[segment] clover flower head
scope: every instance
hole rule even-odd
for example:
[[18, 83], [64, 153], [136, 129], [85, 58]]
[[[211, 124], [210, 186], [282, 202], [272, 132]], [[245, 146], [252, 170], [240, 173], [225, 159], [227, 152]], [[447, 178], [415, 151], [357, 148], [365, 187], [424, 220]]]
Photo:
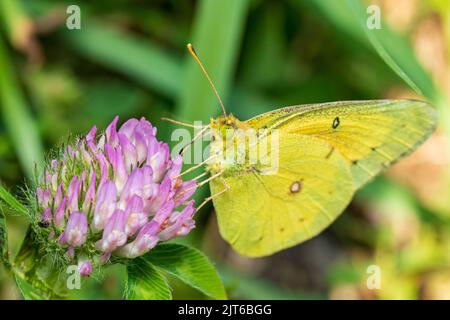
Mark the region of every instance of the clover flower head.
[[186, 236], [194, 227], [194, 200], [189, 200], [197, 187], [196, 180], [182, 181], [180, 175], [182, 164], [181, 155], [171, 159], [168, 145], [156, 139], [156, 129], [145, 118], [127, 120], [117, 131], [118, 117], [116, 117], [102, 134], [97, 137], [97, 127], [93, 127], [86, 136], [78, 139], [75, 143], [64, 148], [60, 157], [51, 161], [46, 167], [38, 182], [35, 192], [37, 201], [36, 229], [47, 241], [64, 250], [67, 258], [77, 262], [80, 274], [84, 276], [90, 275], [94, 267], [105, 263], [113, 256], [121, 258], [135, 258], [146, 253], [161, 241], [166, 241], [178, 236]]

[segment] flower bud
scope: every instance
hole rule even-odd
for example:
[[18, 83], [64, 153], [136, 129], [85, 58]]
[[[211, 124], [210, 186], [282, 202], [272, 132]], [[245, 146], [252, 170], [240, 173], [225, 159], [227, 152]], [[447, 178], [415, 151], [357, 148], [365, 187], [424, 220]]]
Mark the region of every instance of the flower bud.
[[87, 219], [85, 214], [80, 212], [73, 212], [70, 216], [65, 229], [63, 233], [61, 234], [60, 239], [60, 244], [67, 244], [71, 247], [78, 247], [82, 245], [86, 242], [87, 224]]
[[90, 260], [85, 260], [87, 261], [80, 261], [80, 263], [78, 265], [78, 270], [81, 276], [87, 277], [88, 276], [92, 273], [93, 269], [93, 266]]

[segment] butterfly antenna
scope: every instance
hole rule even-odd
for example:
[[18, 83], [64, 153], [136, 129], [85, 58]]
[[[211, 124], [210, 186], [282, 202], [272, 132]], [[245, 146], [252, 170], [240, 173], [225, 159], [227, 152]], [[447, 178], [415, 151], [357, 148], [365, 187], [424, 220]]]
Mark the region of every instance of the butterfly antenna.
[[206, 130], [210, 129], [210, 125], [206, 126], [196, 134], [192, 140], [186, 145], [181, 149], [179, 154], [182, 155], [186, 152], [186, 151], [196, 140], [204, 135]]
[[199, 125], [195, 125], [188, 123], [187, 123], [180, 121], [165, 117], [161, 117], [161, 120], [169, 122], [180, 125], [193, 128], [203, 128], [206, 126]]
[[187, 43], [187, 49], [188, 49], [190, 53], [194, 58], [201, 68], [203, 72], [210, 84], [221, 106], [223, 113], [225, 117], [227, 116], [225, 108], [222, 100], [212, 80], [203, 65], [195, 51], [194, 48], [191, 43]]

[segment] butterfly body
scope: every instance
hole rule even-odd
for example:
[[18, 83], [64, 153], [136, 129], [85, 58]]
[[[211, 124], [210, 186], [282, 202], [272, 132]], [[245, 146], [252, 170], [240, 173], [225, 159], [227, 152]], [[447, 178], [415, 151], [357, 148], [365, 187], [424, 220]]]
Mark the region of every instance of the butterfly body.
[[[214, 161], [210, 161], [206, 169], [213, 175], [219, 173], [223, 173], [224, 176], [231, 175], [239, 172], [245, 170], [245, 166], [242, 164], [237, 164], [235, 159], [228, 158], [223, 155], [225, 148], [234, 148], [234, 144], [236, 143], [234, 136], [235, 132], [239, 129], [247, 129], [247, 126], [240, 124], [242, 123], [231, 114], [227, 116], [220, 116], [216, 119], [211, 118], [210, 123], [212, 137], [211, 137], [210, 154], [216, 157]], [[228, 133], [228, 139], [226, 138]], [[233, 136], [229, 136], [230, 133]]]
[[221, 234], [239, 253], [249, 256], [265, 256], [300, 243], [318, 234], [335, 220], [350, 202], [355, 192], [381, 171], [411, 152], [432, 133], [436, 122], [435, 110], [425, 102], [410, 100], [375, 100], [371, 101], [352, 101], [305, 105], [282, 108], [256, 117], [243, 122], [231, 115], [212, 119], [210, 125], [212, 130], [211, 159], [207, 166], [207, 171], [221, 177], [210, 180], [211, 194], [219, 194], [225, 187], [229, 189], [213, 199]]

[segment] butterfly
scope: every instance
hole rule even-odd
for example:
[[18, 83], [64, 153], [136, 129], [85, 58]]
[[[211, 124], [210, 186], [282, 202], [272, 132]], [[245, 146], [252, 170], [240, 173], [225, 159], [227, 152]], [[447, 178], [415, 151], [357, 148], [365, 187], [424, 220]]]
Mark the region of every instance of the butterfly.
[[[347, 207], [356, 191], [385, 169], [412, 152], [431, 135], [436, 125], [437, 115], [435, 109], [426, 102], [415, 100], [386, 100], [346, 101], [290, 106], [265, 113], [245, 121], [241, 121], [232, 115], [226, 113], [219, 95], [191, 45], [187, 47], [197, 61], [210, 82], [223, 108], [224, 115], [210, 121], [209, 127], [212, 133], [210, 149], [212, 154], [205, 166], [211, 177], [209, 182], [220, 233], [225, 240], [240, 254], [253, 257], [266, 256], [301, 243], [317, 235], [331, 224]], [[277, 154], [276, 170], [269, 171], [260, 159], [250, 162], [250, 156], [258, 151], [275, 133], [277, 138], [273, 145]], [[242, 161], [232, 158], [222, 157], [227, 145], [235, 148], [238, 135], [249, 131], [258, 133], [252, 143], [246, 141], [241, 149]]]

